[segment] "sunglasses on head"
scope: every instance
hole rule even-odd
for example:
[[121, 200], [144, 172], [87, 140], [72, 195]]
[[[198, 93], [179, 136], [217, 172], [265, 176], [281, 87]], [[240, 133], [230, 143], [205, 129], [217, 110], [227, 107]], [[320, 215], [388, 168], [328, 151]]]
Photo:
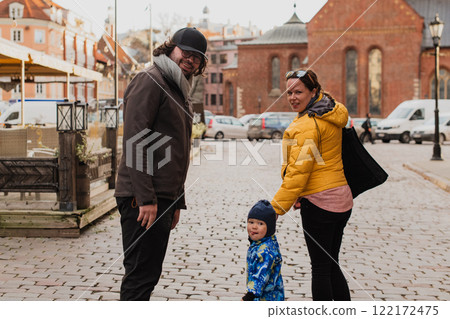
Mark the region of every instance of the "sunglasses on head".
[[291, 78], [299, 78], [299, 79], [305, 76], [306, 75], [308, 75], [308, 77], [313, 84], [314, 82], [308, 72], [303, 70], [298, 70], [296, 71], [289, 71], [285, 74], [286, 80], [290, 79]]

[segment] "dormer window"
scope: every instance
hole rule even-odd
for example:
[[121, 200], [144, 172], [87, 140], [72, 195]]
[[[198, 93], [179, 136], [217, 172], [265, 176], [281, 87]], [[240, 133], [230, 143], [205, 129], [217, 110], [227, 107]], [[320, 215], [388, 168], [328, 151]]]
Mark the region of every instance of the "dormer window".
[[16, 2], [9, 4], [9, 17], [13, 19], [16, 19], [23, 18], [23, 13], [24, 5]]

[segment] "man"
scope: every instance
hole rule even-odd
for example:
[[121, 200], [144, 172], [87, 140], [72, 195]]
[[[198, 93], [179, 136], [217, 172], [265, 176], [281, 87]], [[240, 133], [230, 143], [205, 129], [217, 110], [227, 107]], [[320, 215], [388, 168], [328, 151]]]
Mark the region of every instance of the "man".
[[373, 144], [376, 143], [373, 141], [372, 132], [372, 127], [370, 119], [372, 114], [368, 113], [366, 115], [366, 120], [367, 121], [363, 122], [362, 127], [364, 130], [364, 131], [361, 136], [360, 141], [361, 139], [361, 143], [364, 143], [366, 136], [368, 136], [370, 142]]
[[207, 60], [206, 54], [207, 42], [203, 34], [194, 28], [184, 28], [177, 31], [172, 38], [154, 50], [154, 65], [137, 74], [128, 86], [124, 95], [124, 119], [123, 154], [118, 171], [115, 195], [121, 219], [125, 274], [122, 280], [120, 300], [149, 300], [152, 291], [159, 280], [171, 229], [175, 228], [180, 218], [180, 209], [186, 209], [184, 194], [184, 184], [189, 164], [190, 142], [192, 127], [192, 106], [189, 96], [193, 75], [201, 75], [205, 71]]

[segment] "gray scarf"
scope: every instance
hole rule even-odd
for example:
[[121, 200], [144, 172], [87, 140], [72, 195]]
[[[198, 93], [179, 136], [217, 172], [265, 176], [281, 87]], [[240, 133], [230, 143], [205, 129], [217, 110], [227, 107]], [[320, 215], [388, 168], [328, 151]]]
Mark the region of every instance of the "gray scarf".
[[181, 69], [174, 61], [164, 54], [154, 57], [154, 63], [158, 65], [173, 82], [177, 84], [183, 94], [185, 100], [189, 100], [189, 94], [191, 87], [193, 77], [191, 76], [188, 81], [183, 73], [182, 73]]

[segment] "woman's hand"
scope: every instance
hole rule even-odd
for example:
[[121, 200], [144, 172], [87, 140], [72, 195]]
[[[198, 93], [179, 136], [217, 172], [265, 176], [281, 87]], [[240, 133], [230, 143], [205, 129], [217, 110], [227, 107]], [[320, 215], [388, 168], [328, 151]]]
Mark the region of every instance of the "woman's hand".
[[300, 200], [302, 199], [298, 198], [294, 204], [294, 210], [300, 209], [301, 208], [301, 204]]

